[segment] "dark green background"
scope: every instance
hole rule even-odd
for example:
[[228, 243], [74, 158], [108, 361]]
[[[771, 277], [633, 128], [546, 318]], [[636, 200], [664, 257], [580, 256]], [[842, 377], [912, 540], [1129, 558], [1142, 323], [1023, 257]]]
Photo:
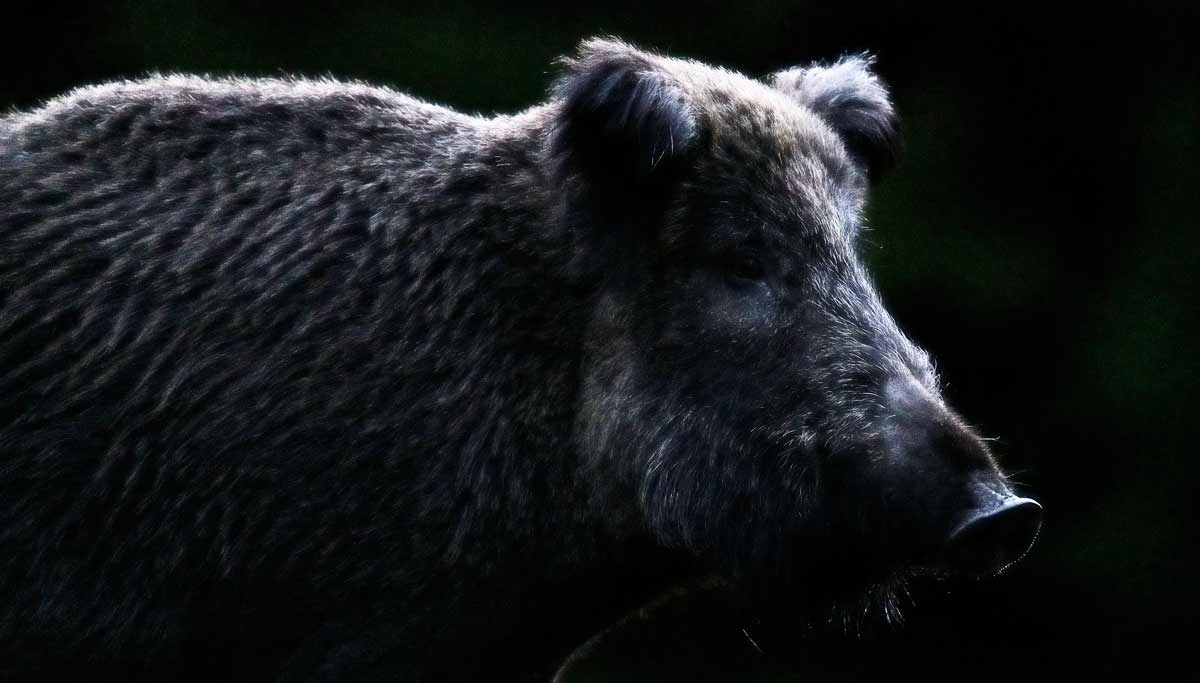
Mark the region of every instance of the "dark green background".
[[1041, 5], [920, 9], [904, 4], [755, 2], [631, 5], [586, 1], [545, 8], [520, 4], [350, 2], [304, 5], [213, 0], [199, 3], [116, 2], [69, 8], [40, 2], [8, 7], [0, 50], [0, 106], [26, 107], [76, 85], [155, 70], [235, 74], [298, 73], [364, 79], [475, 112], [510, 112], [540, 100], [553, 73], [551, 62], [585, 36], [604, 33], [755, 74], [863, 49], [874, 51], [904, 121], [907, 155], [873, 200], [866, 254], [901, 325], [937, 356], [952, 402], [987, 435], [998, 437], [996, 451], [1046, 506], [1046, 524], [1032, 556], [998, 581], [962, 587], [950, 596], [922, 596], [902, 629], [870, 629], [863, 637], [802, 636], [757, 653], [735, 623], [695, 607], [672, 609], [614, 639], [578, 672], [575, 680], [841, 680], [915, 674], [927, 679], [1001, 679], [1059, 670], [1074, 677], [1138, 672], [1190, 654], [1176, 643], [1196, 636], [1194, 567], [1197, 457], [1195, 447], [1197, 197], [1200, 192], [1200, 60], [1196, 57], [1197, 12], [1160, 5], [1070, 11]]

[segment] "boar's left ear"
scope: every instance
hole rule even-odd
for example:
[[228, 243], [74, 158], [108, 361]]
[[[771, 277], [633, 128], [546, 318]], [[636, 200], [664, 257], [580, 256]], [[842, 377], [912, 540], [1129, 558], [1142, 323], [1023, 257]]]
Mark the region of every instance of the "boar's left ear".
[[876, 181], [894, 165], [899, 154], [899, 139], [898, 122], [885, 86], [870, 69], [873, 59], [867, 55], [843, 57], [833, 64], [791, 68], [774, 74], [771, 78], [772, 85], [826, 120], [842, 138], [850, 152], [864, 169], [871, 180]]
[[671, 60], [647, 53], [615, 40], [594, 39], [583, 42], [575, 56], [563, 60], [564, 72], [554, 85], [553, 94], [560, 104], [549, 145], [560, 174], [578, 173], [586, 186], [608, 194], [614, 190], [624, 196], [646, 194], [674, 179], [698, 146], [701, 124], [683, 86], [671, 69]]

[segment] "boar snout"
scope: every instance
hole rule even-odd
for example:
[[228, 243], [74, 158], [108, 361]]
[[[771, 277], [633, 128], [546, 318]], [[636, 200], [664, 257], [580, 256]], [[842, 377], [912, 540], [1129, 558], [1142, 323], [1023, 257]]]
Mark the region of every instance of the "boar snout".
[[1035, 500], [1018, 496], [1002, 484], [988, 485], [976, 484], [974, 488], [979, 505], [969, 511], [950, 535], [947, 552], [948, 564], [956, 570], [978, 578], [999, 574], [1021, 559], [1033, 545], [1041, 526], [1042, 506]]

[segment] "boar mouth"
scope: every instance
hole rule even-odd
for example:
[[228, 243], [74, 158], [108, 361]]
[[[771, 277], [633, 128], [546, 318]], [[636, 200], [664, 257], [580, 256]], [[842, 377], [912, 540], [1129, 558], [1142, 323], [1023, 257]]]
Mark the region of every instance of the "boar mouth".
[[734, 593], [747, 618], [767, 640], [786, 639], [799, 628], [808, 633], [853, 634], [902, 625], [905, 613], [919, 602], [945, 595], [955, 582], [980, 580], [1001, 575], [1027, 555], [1039, 534], [1043, 508], [1035, 501], [992, 486], [988, 497], [975, 497], [976, 506], [963, 513], [948, 532], [937, 533], [944, 539], [940, 544], [932, 539], [905, 551], [898, 536], [890, 543], [876, 544], [880, 539], [860, 538], [855, 544], [836, 541], [847, 537], [834, 529], [818, 542], [810, 537], [795, 544], [809, 549], [808, 562], [794, 556], [769, 568], [727, 574], [723, 585]]
[[[1004, 573], [1026, 555], [1033, 539], [1016, 551], [994, 551], [984, 532], [959, 533], [944, 549], [877, 567], [875, 571], [839, 573], [821, 572], [816, 576], [810, 575], [801, 582], [774, 594], [755, 593], [747, 607], [759, 629], [768, 629], [778, 638], [800, 627], [804, 632], [843, 635], [854, 634], [861, 635], [881, 628], [886, 630], [904, 625], [904, 613], [927, 599], [936, 599], [952, 591], [956, 582], [985, 580]], [[1027, 509], [1023, 514], [1033, 517], [1033, 512]]]

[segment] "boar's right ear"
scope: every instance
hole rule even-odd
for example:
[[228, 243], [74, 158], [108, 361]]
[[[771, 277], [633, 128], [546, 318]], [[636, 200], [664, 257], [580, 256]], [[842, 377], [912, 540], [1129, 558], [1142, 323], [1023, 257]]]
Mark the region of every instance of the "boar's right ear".
[[575, 56], [563, 60], [564, 72], [555, 83], [552, 94], [559, 104], [550, 144], [556, 170], [562, 181], [576, 175], [587, 190], [604, 194], [604, 200], [645, 196], [673, 180], [700, 144], [700, 122], [680, 82], [671, 71], [669, 61], [614, 40], [594, 39], [583, 42]]
[[791, 68], [772, 75], [771, 84], [777, 89], [807, 107], [826, 120], [841, 137], [850, 153], [872, 181], [877, 181], [894, 165], [899, 154], [899, 124], [886, 87], [872, 71], [873, 57], [863, 54], [844, 57], [833, 64]]

